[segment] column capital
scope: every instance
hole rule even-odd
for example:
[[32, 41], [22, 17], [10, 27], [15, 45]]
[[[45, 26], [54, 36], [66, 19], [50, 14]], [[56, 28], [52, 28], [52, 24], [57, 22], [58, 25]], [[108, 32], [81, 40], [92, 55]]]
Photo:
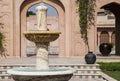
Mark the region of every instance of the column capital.
[[101, 32], [97, 32], [97, 35], [100, 36], [101, 34]]
[[112, 33], [114, 32], [108, 32], [109, 36], [112, 36]]

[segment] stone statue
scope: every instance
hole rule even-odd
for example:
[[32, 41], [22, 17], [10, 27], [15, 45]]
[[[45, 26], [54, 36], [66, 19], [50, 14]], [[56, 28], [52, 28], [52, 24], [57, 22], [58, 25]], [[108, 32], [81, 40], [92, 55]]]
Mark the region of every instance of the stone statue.
[[46, 20], [47, 16], [47, 7], [43, 5], [45, 4], [43, 3], [41, 3], [40, 6], [36, 7], [36, 11], [37, 19], [37, 24], [38, 30], [47, 30], [47, 18]]

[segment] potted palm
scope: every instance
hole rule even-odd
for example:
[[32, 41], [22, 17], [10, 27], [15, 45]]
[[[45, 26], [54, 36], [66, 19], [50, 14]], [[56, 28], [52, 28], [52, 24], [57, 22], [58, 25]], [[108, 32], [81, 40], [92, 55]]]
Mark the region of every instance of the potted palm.
[[85, 55], [85, 60], [87, 64], [94, 64], [96, 60], [96, 58], [95, 54], [92, 53], [94, 52], [91, 52], [89, 47], [87, 34], [89, 34], [87, 32], [88, 28], [91, 28], [89, 27], [93, 25], [94, 27], [94, 12], [95, 12], [94, 8], [96, 0], [78, 0], [79, 2], [79, 18], [80, 18], [79, 22], [81, 35], [84, 40], [84, 41], [88, 48], [88, 54]]

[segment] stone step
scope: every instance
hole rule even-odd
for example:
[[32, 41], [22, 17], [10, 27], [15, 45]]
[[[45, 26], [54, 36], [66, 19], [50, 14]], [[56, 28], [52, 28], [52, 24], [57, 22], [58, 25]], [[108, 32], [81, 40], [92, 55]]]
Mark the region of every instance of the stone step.
[[81, 76], [83, 77], [79, 76], [74, 76], [68, 81], [103, 81], [105, 80], [98, 78], [100, 77], [95, 78], [91, 77], [88, 78], [87, 76]]
[[11, 79], [11, 75], [7, 74], [0, 74], [0, 81], [2, 80]]
[[77, 70], [82, 71], [87, 70], [88, 71], [92, 71], [90, 70], [95, 71], [100, 71], [100, 69], [77, 69]]
[[[100, 71], [99, 66], [98, 64], [50, 64], [50, 67], [54, 67], [52, 66], [57, 67], [71, 67], [76, 69], [76, 73], [74, 73], [74, 76], [78, 77], [77, 76], [79, 77], [80, 80], [80, 76], [82, 78], [86, 77], [91, 78], [97, 77], [98, 79], [100, 75], [99, 72]], [[8, 73], [7, 75], [7, 69], [10, 69], [16, 67], [31, 67], [32, 65], [32, 67], [36, 65], [32, 64], [13, 64], [15, 65], [9, 64], [3, 64], [5, 65], [0, 65], [0, 78], [1, 80], [0, 81], [4, 79], [6, 80], [7, 79], [11, 79], [11, 77]], [[84, 81], [83, 79], [82, 81]]]
[[96, 73], [94, 74], [82, 73], [84, 74], [73, 74], [76, 76], [101, 76], [101, 75]]
[[[76, 69], [79, 71], [100, 71], [100, 69]], [[2, 70], [3, 72], [8, 70], [6, 69], [0, 69], [0, 73]]]
[[2, 78], [0, 81], [15, 81], [12, 79], [8, 79], [4, 80], [6, 79], [2, 80]]
[[5, 77], [9, 77], [10, 79], [11, 75], [9, 74], [0, 74], [0, 77], [4, 78]]

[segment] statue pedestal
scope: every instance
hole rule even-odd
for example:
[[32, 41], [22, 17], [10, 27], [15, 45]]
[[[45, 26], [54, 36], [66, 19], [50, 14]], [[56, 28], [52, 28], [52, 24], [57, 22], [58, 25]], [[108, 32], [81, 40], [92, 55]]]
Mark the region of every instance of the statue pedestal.
[[36, 69], [39, 70], [49, 69], [48, 56], [48, 47], [49, 43], [47, 42], [43, 43], [39, 42], [41, 43], [36, 43], [37, 50], [36, 61]]

